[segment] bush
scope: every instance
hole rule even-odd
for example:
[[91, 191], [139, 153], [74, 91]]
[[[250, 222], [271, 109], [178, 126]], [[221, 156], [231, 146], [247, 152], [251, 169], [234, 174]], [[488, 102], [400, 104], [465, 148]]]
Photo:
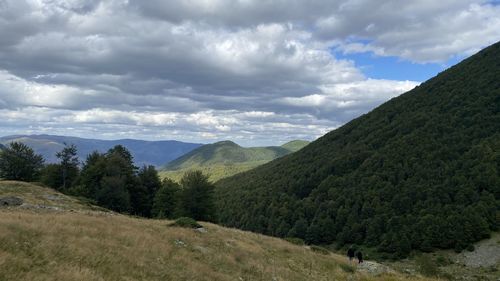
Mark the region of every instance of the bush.
[[321, 254], [327, 255], [331, 252], [329, 250], [323, 247], [318, 246], [314, 245], [312, 245], [311, 248], [312, 251], [317, 252]]
[[452, 264], [452, 263], [449, 258], [441, 256], [437, 256], [436, 260], [436, 264], [439, 266], [446, 266]]
[[467, 246], [466, 250], [470, 252], [474, 251], [475, 249], [474, 245], [471, 244]]
[[187, 228], [201, 228], [202, 226], [195, 220], [191, 218], [187, 217], [181, 217], [177, 219], [176, 219], [172, 226], [175, 226]]
[[305, 244], [304, 240], [299, 238], [293, 237], [287, 237], [283, 239], [293, 244], [302, 246], [303, 245]]

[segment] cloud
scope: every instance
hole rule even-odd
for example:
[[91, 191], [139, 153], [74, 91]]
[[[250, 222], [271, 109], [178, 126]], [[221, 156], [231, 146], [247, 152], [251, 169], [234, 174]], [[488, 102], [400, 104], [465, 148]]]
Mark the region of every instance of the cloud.
[[372, 52], [380, 56], [394, 56], [414, 62], [420, 63], [435, 62], [440, 63], [457, 56], [461, 57], [471, 55], [483, 48], [500, 40], [500, 6], [491, 4], [486, 1], [455, 0], [435, 1], [414, 1], [403, 4], [399, 1], [376, 1], [360, 0], [346, 2], [337, 13], [324, 17], [317, 21], [316, 25], [318, 29], [317, 35], [324, 39], [338, 39], [337, 48], [347, 53]]
[[500, 39], [499, 7], [482, 1], [421, 1], [417, 2], [348, 0], [338, 1], [320, 1], [182, 0], [178, 1], [94, 0], [50, 0], [26, 1], [0, 0], [0, 133], [46, 132], [110, 138], [129, 137], [153, 139], [170, 138], [195, 141], [233, 139], [245, 144], [273, 144], [296, 138], [313, 139], [413, 87], [421, 81], [397, 81], [370, 79], [351, 61], [337, 58], [332, 54], [332, 48], [347, 53], [371, 52], [379, 56], [395, 56], [415, 62], [444, 62], [450, 57], [470, 54], [482, 47]]

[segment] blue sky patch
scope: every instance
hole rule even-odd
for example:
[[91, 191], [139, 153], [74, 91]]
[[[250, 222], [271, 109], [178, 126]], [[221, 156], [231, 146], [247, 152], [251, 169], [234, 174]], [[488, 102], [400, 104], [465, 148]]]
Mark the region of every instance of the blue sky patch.
[[369, 52], [361, 53], [345, 54], [342, 52], [333, 51], [334, 56], [338, 59], [345, 59], [354, 61], [356, 66], [369, 78], [378, 79], [401, 80], [424, 81], [434, 76], [464, 59], [461, 57], [455, 57], [444, 63], [428, 63], [422, 64], [410, 62], [394, 56], [382, 57]]

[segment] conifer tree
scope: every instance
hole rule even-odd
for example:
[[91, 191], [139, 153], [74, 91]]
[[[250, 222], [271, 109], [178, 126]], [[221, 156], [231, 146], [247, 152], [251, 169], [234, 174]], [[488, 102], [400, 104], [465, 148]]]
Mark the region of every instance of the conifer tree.
[[179, 213], [183, 216], [190, 217], [197, 220], [208, 221], [213, 221], [214, 219], [215, 212], [213, 200], [213, 193], [214, 187], [212, 183], [208, 181], [208, 176], [203, 174], [200, 170], [196, 170], [194, 171], [186, 172], [181, 181], [182, 190], [180, 194], [179, 203]]
[[42, 156], [35, 153], [33, 149], [26, 145], [20, 142], [11, 142], [6, 148], [1, 151], [0, 156], [0, 178], [11, 180], [30, 181], [37, 180], [43, 167], [44, 160]]

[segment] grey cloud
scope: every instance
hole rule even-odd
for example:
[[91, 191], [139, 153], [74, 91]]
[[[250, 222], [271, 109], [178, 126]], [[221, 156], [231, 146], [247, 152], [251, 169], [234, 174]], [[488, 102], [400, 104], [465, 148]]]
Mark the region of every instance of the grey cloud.
[[419, 1], [409, 2], [402, 5], [400, 1], [387, 1], [379, 2], [363, 0], [364, 1], [352, 1], [357, 5], [347, 5], [340, 13], [320, 19], [317, 23], [318, 29], [317, 36], [323, 39], [338, 39], [343, 40], [338, 45], [340, 50], [353, 53], [369, 51], [381, 56], [396, 56], [410, 61], [423, 63], [430, 62], [443, 62], [454, 56], [462, 56], [469, 55], [488, 45], [500, 40], [500, 7], [491, 5], [486, 1], [471, 1], [467, 0], [455, 1]]
[[225, 27], [230, 26], [234, 27], [251, 26], [262, 24], [285, 22], [296, 22], [299, 24], [308, 25], [319, 17], [326, 15], [335, 10], [341, 1], [309, 0], [311, 1], [292, 0], [236, 1], [228, 0], [206, 1], [197, 0], [193, 1], [184, 0], [176, 1], [171, 1], [151, 0], [146, 2], [138, 0], [131, 0], [130, 3], [133, 8], [146, 16], [176, 23], [181, 23], [187, 21], [200, 21]]
[[332, 47], [345, 52], [373, 52], [377, 55], [392, 55], [418, 62], [446, 60], [449, 56], [467, 53], [500, 38], [498, 8], [479, 1], [421, 1], [417, 2], [352, 0], [338, 1], [239, 1], [219, 0], [161, 1], [111, 0], [107, 1], [63, 0], [27, 1], [0, 0], [0, 118], [0, 134], [21, 130], [59, 131], [85, 135], [85, 131], [104, 137], [114, 133], [146, 138], [167, 137], [190, 140], [233, 138], [238, 139], [258, 138], [280, 141], [290, 138], [313, 138], [367, 111], [390, 98], [412, 88], [417, 82], [370, 80], [350, 61], [337, 59], [330, 53]]

